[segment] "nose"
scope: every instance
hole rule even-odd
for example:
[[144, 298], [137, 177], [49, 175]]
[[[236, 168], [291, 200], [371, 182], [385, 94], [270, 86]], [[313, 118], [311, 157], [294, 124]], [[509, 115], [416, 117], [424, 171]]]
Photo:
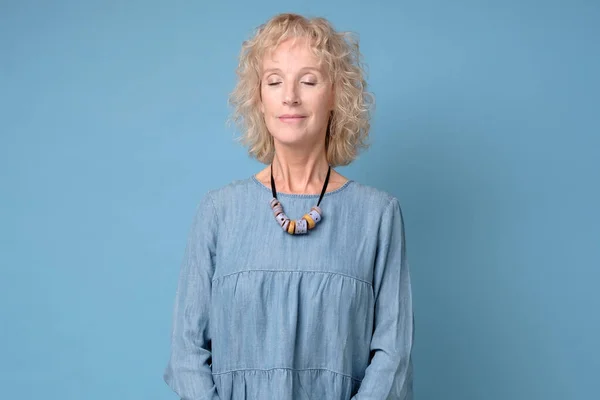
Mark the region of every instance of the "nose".
[[284, 94], [284, 104], [289, 106], [292, 105], [299, 105], [300, 103], [300, 98], [296, 84], [292, 83], [291, 83], [287, 85], [286, 86]]

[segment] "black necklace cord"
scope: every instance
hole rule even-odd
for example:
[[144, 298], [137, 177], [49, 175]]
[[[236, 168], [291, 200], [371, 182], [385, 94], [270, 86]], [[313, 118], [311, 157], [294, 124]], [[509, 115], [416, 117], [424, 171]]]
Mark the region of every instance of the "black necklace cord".
[[271, 186], [272, 194], [273, 198], [277, 199], [276, 189], [274, 180], [273, 175], [273, 164], [271, 164]]
[[325, 181], [317, 204], [317, 208], [319, 206], [324, 195], [326, 191], [326, 187], [327, 188], [330, 176], [331, 166], [329, 166]]
[[[331, 166], [329, 166], [325, 181], [317, 204], [317, 208], [319, 206], [326, 191], [328, 184], [330, 176], [331, 168]], [[271, 164], [271, 186], [272, 194], [273, 198], [277, 199], [277, 193], [275, 184], [273, 176], [273, 164]]]

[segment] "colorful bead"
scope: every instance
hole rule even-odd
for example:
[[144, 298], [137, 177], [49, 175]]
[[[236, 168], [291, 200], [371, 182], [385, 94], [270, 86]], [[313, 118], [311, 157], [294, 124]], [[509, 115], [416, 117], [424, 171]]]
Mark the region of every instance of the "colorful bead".
[[290, 220], [290, 222], [287, 231], [290, 234], [294, 234], [295, 230], [295, 223], [297, 223], [293, 220]]
[[307, 221], [303, 219], [298, 219], [300, 220], [296, 220], [295, 229], [295, 234], [303, 234], [307, 233]]
[[283, 213], [283, 208], [280, 204], [273, 208], [273, 211], [276, 217], [281, 213]]
[[289, 219], [283, 212], [276, 216], [276, 220], [278, 221], [281, 226], [283, 226], [284, 222]]
[[316, 225], [321, 219], [321, 214], [318, 212], [313, 208], [308, 214], [314, 221]]
[[307, 214], [303, 216], [303, 220], [304, 219], [307, 221], [308, 225], [308, 229], [310, 230], [314, 228], [316, 224], [315, 223], [315, 222], [311, 217], [309, 214]]
[[275, 218], [285, 232], [294, 235], [306, 234], [308, 230], [312, 230], [322, 219], [321, 215], [322, 211], [318, 206], [314, 206], [309, 213], [305, 214], [301, 219], [295, 220], [290, 220], [285, 213], [281, 204], [275, 197], [270, 201], [270, 205], [274, 214]]

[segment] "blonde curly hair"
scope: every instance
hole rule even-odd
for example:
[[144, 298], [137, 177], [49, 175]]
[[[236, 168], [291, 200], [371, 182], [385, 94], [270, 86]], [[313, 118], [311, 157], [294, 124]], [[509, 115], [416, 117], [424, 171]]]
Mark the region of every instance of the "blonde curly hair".
[[237, 70], [238, 81], [235, 88], [229, 97], [229, 103], [233, 108], [231, 120], [242, 132], [239, 141], [248, 148], [249, 155], [265, 164], [271, 163], [274, 155], [274, 147], [273, 138], [267, 129], [259, 106], [262, 62], [266, 52], [273, 50], [282, 42], [288, 39], [309, 38], [312, 52], [326, 65], [334, 86], [335, 96], [334, 110], [330, 119], [326, 140], [326, 153], [329, 164], [333, 166], [349, 165], [357, 157], [359, 150], [369, 148], [367, 141], [370, 128], [370, 116], [374, 97], [366, 90], [367, 86], [357, 38], [348, 32], [336, 32], [330, 22], [323, 18], [307, 18], [297, 14], [286, 13], [277, 15], [257, 28], [252, 38], [243, 42]]

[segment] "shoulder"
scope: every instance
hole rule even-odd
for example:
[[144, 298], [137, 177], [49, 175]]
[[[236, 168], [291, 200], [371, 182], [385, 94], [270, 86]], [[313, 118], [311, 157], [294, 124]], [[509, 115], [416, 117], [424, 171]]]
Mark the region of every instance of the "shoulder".
[[251, 185], [256, 185], [256, 183], [252, 182], [250, 178], [244, 179], [237, 179], [219, 187], [213, 188], [206, 192], [204, 197], [210, 198], [211, 201], [216, 205], [222, 204], [225, 201], [235, 201], [236, 198], [247, 195]]
[[378, 233], [372, 236], [377, 238], [382, 243], [388, 243], [394, 240], [395, 236], [399, 235], [404, 239], [404, 216], [399, 198], [393, 194], [385, 190], [362, 184], [356, 184], [356, 188], [365, 199], [366, 206], [361, 205], [361, 209], [365, 210], [369, 217], [368, 223], [374, 224], [373, 230]]
[[209, 188], [202, 193], [196, 204], [196, 219], [205, 220], [220, 221], [224, 210], [236, 205], [240, 205], [248, 195], [251, 186], [257, 184], [248, 179], [239, 179], [218, 187]]
[[261, 188], [259, 186], [260, 184], [251, 178], [237, 179], [225, 184], [221, 186], [210, 188], [204, 192], [200, 199], [200, 204], [213, 209], [219, 216], [225, 210], [235, 209], [242, 206], [247, 203], [248, 198], [254, 198]]
[[352, 193], [356, 197], [352, 200], [360, 202], [361, 206], [366, 207], [371, 210], [379, 210], [381, 213], [394, 208], [400, 208], [400, 200], [390, 192], [379, 188], [354, 181], [352, 181]]

